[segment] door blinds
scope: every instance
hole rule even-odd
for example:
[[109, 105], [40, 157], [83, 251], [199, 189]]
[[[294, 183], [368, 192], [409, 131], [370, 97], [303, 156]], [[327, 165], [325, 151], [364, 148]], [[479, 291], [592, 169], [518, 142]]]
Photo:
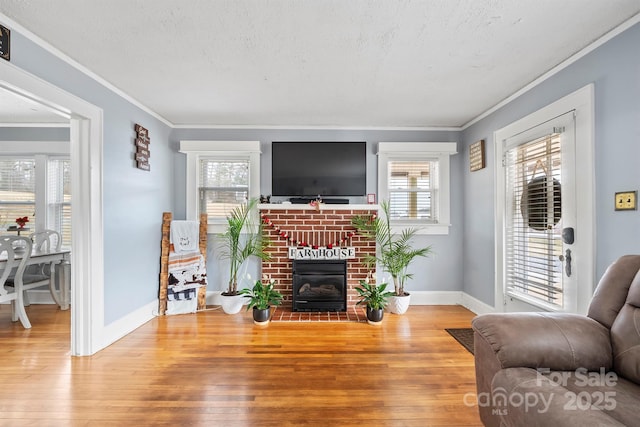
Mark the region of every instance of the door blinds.
[[524, 296], [526, 300], [532, 298], [548, 305], [562, 307], [563, 299], [562, 266], [559, 258], [562, 253], [561, 226], [561, 135], [556, 133], [519, 145], [508, 150], [505, 155], [506, 179], [506, 248], [506, 289], [511, 296]]

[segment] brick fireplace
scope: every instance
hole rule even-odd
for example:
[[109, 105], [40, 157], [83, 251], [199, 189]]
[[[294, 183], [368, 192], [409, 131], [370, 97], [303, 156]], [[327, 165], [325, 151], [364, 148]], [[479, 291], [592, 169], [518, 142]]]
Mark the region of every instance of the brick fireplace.
[[291, 308], [293, 287], [292, 260], [289, 255], [290, 247], [320, 248], [330, 248], [334, 249], [350, 247], [354, 248], [354, 257], [347, 260], [347, 291], [346, 296], [347, 308], [354, 306], [357, 301], [357, 293], [354, 288], [367, 277], [369, 270], [361, 263], [366, 253], [375, 254], [376, 247], [374, 241], [357, 234], [351, 224], [351, 218], [356, 215], [377, 213], [378, 205], [338, 205], [322, 204], [319, 209], [314, 206], [289, 204], [261, 204], [258, 209], [265, 226], [265, 233], [271, 241], [269, 252], [272, 260], [262, 263], [262, 274], [266, 274], [276, 280], [276, 288], [284, 297], [283, 308]]

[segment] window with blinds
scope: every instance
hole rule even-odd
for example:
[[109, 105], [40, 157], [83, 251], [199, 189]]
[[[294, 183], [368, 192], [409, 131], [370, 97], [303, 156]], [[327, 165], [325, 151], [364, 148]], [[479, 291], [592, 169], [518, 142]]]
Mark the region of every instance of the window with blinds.
[[6, 229], [11, 226], [16, 226], [16, 218], [27, 216], [31, 225], [35, 222], [36, 186], [36, 180], [35, 159], [23, 158], [0, 158], [0, 225], [2, 229]]
[[201, 213], [207, 213], [209, 220], [224, 219], [231, 210], [246, 202], [249, 197], [249, 160], [241, 159], [237, 160], [205, 158], [201, 158], [199, 165], [199, 208]]
[[561, 309], [563, 302], [563, 277], [560, 257], [562, 253], [561, 198], [561, 139], [559, 134], [552, 134], [545, 137], [531, 141], [508, 150], [505, 155], [506, 179], [506, 227], [505, 232], [506, 248], [506, 287], [509, 294], [515, 296], [521, 295]]
[[391, 160], [388, 164], [388, 189], [391, 220], [420, 220], [428, 222], [437, 222], [436, 205], [437, 198], [435, 193], [438, 187], [437, 179], [438, 175], [437, 170], [438, 162], [434, 160]]
[[70, 180], [71, 166], [69, 159], [52, 159], [48, 161], [47, 194], [47, 223], [46, 228], [56, 230], [61, 234], [62, 240], [62, 246], [71, 247], [71, 184]]

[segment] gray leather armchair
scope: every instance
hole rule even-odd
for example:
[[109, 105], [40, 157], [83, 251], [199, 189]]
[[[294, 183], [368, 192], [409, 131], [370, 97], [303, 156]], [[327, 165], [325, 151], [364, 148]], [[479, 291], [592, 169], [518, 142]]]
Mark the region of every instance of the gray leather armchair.
[[609, 267], [599, 282], [586, 316], [562, 313], [509, 313], [480, 315], [473, 319], [475, 362], [478, 404], [481, 418], [485, 426], [640, 426], [640, 255], [628, 255], [620, 258]]

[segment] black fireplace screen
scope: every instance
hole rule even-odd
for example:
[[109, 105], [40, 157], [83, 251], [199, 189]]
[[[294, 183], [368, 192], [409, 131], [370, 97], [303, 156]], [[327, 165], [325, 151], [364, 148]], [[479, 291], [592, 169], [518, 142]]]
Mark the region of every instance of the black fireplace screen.
[[347, 278], [346, 273], [346, 260], [293, 260], [293, 311], [346, 311]]

